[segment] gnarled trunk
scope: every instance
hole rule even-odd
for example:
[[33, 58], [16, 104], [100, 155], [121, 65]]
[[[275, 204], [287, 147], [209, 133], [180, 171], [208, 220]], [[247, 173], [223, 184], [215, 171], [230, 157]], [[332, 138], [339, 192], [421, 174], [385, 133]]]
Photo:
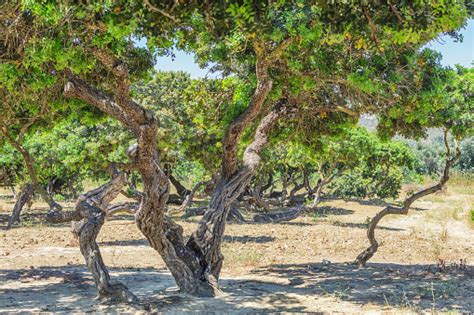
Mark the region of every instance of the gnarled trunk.
[[15, 204], [11, 215], [8, 222], [7, 228], [9, 228], [15, 224], [20, 222], [20, 215], [23, 208], [26, 203], [31, 199], [33, 192], [33, 188], [31, 184], [30, 183], [26, 183], [21, 189], [20, 194], [19, 192], [18, 198]]
[[98, 296], [101, 300], [133, 303], [137, 303], [138, 299], [128, 290], [126, 286], [120, 283], [111, 283], [110, 276], [102, 258], [96, 239], [104, 222], [105, 214], [110, 202], [119, 194], [125, 183], [125, 175], [118, 173], [109, 182], [80, 196], [73, 212], [63, 212], [53, 211], [48, 214], [48, 221], [54, 223], [78, 221], [78, 224], [73, 224], [73, 232], [79, 239], [80, 250], [85, 260], [89, 270], [92, 274], [97, 288]]
[[268, 76], [265, 64], [257, 63], [257, 76], [259, 80], [249, 108], [231, 124], [224, 139], [223, 174], [217, 185], [208, 208], [196, 231], [190, 238], [188, 242], [184, 241], [182, 228], [165, 215], [167, 201], [169, 193], [169, 179], [160, 167], [158, 152], [155, 145], [157, 138], [157, 123], [153, 114], [131, 100], [129, 95], [128, 72], [124, 64], [116, 60], [105, 52], [98, 49], [93, 52], [116, 78], [117, 84], [114, 99], [92, 87], [77, 77], [71, 75], [65, 87], [65, 95], [85, 101], [117, 119], [137, 137], [137, 144], [128, 149], [131, 163], [141, 176], [143, 185], [143, 194], [139, 208], [135, 216], [137, 225], [154, 249], [158, 251], [175, 279], [180, 291], [201, 296], [213, 296], [219, 293], [217, 282], [222, 264], [221, 246], [225, 224], [232, 203], [248, 184], [260, 161], [260, 152], [268, 141], [268, 133], [278, 118], [286, 112], [285, 101], [280, 102], [261, 120], [253, 141], [245, 150], [242, 168], [237, 170], [237, 144], [243, 131], [250, 121], [258, 115], [267, 95], [271, 89], [272, 83]]
[[455, 153], [453, 157], [451, 157], [451, 151], [449, 146], [447, 136], [448, 138], [447, 130], [444, 133], [444, 139], [446, 151], [446, 160], [444, 169], [441, 177], [437, 184], [421, 190], [411, 195], [404, 200], [402, 207], [399, 207], [392, 205], [386, 207], [372, 218], [368, 226], [367, 234], [370, 244], [368, 248], [358, 255], [354, 262], [354, 263], [360, 267], [365, 266], [366, 262], [376, 253], [379, 245], [375, 237], [375, 230], [380, 220], [387, 215], [392, 214], [404, 215], [408, 214], [410, 206], [418, 199], [433, 193], [442, 189], [444, 185], [449, 179], [449, 173], [451, 168], [460, 156], [460, 152], [456, 141], [454, 141], [455, 145]]

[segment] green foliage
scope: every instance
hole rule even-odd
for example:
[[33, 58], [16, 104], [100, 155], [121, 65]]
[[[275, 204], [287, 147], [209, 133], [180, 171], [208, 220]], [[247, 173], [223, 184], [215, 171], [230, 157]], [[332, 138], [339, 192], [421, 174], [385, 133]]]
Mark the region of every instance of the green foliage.
[[411, 172], [414, 166], [414, 158], [408, 147], [403, 143], [395, 141], [381, 141], [376, 135], [368, 133], [365, 128], [359, 127], [349, 131], [347, 138], [339, 139], [333, 142], [326, 160], [327, 162], [338, 163], [335, 172], [340, 174], [331, 184], [329, 189], [334, 194], [341, 197], [355, 197], [366, 198], [370, 197], [387, 198], [393, 198], [397, 197], [404, 178], [404, 171]]
[[0, 185], [15, 185], [18, 183], [23, 181], [23, 177], [24, 167], [22, 161], [21, 155], [10, 145], [5, 142], [0, 144]]
[[471, 136], [462, 141], [460, 145], [461, 154], [458, 162], [457, 167], [460, 171], [468, 173], [474, 173], [474, 137], [472, 136]]
[[[349, 127], [335, 135], [320, 135], [316, 141], [302, 141], [297, 137], [288, 142], [279, 142], [266, 151], [264, 169], [267, 173], [272, 170], [289, 168], [294, 169], [313, 169], [313, 181], [319, 180], [318, 168], [325, 179], [334, 178], [328, 188], [331, 193], [344, 198], [353, 197], [366, 198], [370, 197], [387, 198], [393, 198], [397, 197], [402, 184], [407, 176], [414, 176], [415, 158], [408, 146], [400, 141], [383, 141], [374, 134], [370, 133], [363, 127]], [[318, 150], [313, 146], [317, 142]]]
[[[102, 114], [86, 105], [63, 97], [63, 86], [73, 74], [106, 93], [115, 94], [117, 86], [109, 68], [99, 60], [101, 53], [123, 63], [131, 70], [127, 81], [133, 88], [134, 98], [145, 107], [154, 111], [160, 122], [158, 146], [164, 163], [171, 164], [180, 178], [192, 182], [219, 172], [224, 132], [228, 125], [247, 108], [259, 80], [256, 73], [263, 66], [267, 67], [273, 86], [260, 115], [277, 100], [285, 99], [298, 109], [295, 114], [280, 121], [272, 137], [272, 148], [266, 151], [264, 169], [318, 167], [329, 176], [337, 172], [345, 172], [334, 183], [334, 191], [341, 195], [394, 197], [405, 174], [415, 167], [414, 158], [405, 146], [396, 142], [383, 142], [360, 128], [353, 128], [361, 114], [368, 113], [380, 116], [379, 132], [387, 137], [400, 134], [410, 137], [422, 137], [432, 127], [446, 128], [457, 138], [472, 134], [474, 69], [451, 69], [442, 67], [437, 53], [421, 47], [444, 32], [454, 36], [472, 12], [464, 1], [451, 0], [439, 1], [378, 2], [301, 0], [283, 1], [144, 1], [103, 0], [78, 4], [66, 1], [23, 0], [21, 6], [9, 1], [1, 4], [0, 24], [6, 31], [0, 34], [0, 73], [1, 119], [6, 135], [20, 140], [36, 158], [38, 171], [43, 182], [54, 176], [78, 182], [85, 178], [99, 178], [107, 161], [125, 161], [123, 150], [130, 143], [131, 136], [111, 121], [102, 121]], [[214, 64], [213, 69], [222, 71], [226, 78], [193, 80], [183, 73], [152, 72], [153, 57], [168, 53], [173, 46], [193, 52], [201, 65]], [[2, 145], [1, 168], [12, 168], [17, 178], [25, 177], [15, 152], [7, 145]], [[254, 120], [240, 145], [241, 150], [249, 141], [259, 119]], [[137, 47], [134, 39], [146, 39], [147, 48]], [[463, 167], [472, 166], [472, 158], [461, 159]], [[426, 172], [434, 171], [439, 166], [433, 165]], [[440, 160], [433, 154], [434, 164]]]
[[160, 122], [159, 141], [158, 146], [161, 151], [164, 162], [176, 165], [183, 163], [199, 164], [201, 168], [206, 169], [208, 173], [214, 172], [220, 167], [221, 143], [227, 125], [240, 113], [242, 104], [246, 103], [241, 98], [248, 98], [247, 92], [243, 91], [238, 80], [231, 77], [222, 80], [212, 79], [191, 79], [187, 74], [179, 72], [154, 72], [147, 81], [135, 86], [135, 98], [144, 106], [154, 111]]

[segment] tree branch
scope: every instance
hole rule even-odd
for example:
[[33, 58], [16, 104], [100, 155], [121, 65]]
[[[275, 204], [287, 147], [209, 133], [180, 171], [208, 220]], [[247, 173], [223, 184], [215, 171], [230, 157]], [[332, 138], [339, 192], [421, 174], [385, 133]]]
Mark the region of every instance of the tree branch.
[[388, 206], [374, 216], [370, 222], [368, 227], [367, 234], [370, 244], [370, 246], [357, 257], [354, 263], [360, 267], [365, 265], [368, 260], [376, 253], [379, 245], [375, 237], [375, 228], [380, 220], [387, 215], [392, 214], [404, 215], [408, 214], [410, 206], [417, 200], [425, 196], [433, 193], [439, 190], [441, 190], [444, 185], [449, 179], [449, 173], [451, 168], [460, 156], [460, 151], [457, 142], [454, 140], [455, 149], [455, 153], [453, 157], [451, 157], [451, 152], [447, 138], [448, 138], [448, 133], [446, 129], [444, 132], [444, 140], [446, 152], [446, 160], [444, 169], [442, 175], [439, 180], [438, 183], [427, 188], [421, 190], [413, 194], [404, 200], [402, 207], [397, 207], [393, 205]]
[[253, 120], [259, 113], [273, 84], [272, 80], [269, 78], [267, 65], [261, 62], [257, 62], [257, 86], [248, 108], [240, 115], [235, 119], [227, 129], [223, 142], [223, 150], [224, 148], [223, 157], [222, 170], [224, 178], [228, 178], [236, 172], [237, 164], [237, 150], [238, 142], [244, 130], [251, 120]]

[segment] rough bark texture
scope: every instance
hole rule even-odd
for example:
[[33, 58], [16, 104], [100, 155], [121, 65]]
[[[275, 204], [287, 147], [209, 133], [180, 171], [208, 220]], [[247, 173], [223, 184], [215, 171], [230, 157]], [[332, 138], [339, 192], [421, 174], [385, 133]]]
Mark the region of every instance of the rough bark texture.
[[256, 71], [258, 80], [257, 87], [251, 100], [249, 107], [236, 119], [231, 123], [226, 132], [223, 142], [223, 164], [222, 168], [223, 176], [221, 177], [228, 179], [235, 174], [237, 167], [237, 153], [238, 143], [245, 128], [260, 112], [260, 110], [264, 103], [269, 92], [271, 91], [273, 83], [268, 74], [268, 66], [263, 62], [257, 62], [257, 67]]
[[296, 207], [295, 208], [284, 211], [273, 212], [262, 214], [258, 214], [254, 215], [253, 220], [254, 221], [260, 223], [277, 223], [286, 221], [290, 221], [297, 218], [300, 214], [304, 212], [306, 208], [305, 207], [304, 205], [300, 205]]
[[268, 114], [263, 118], [257, 130], [254, 140], [245, 151], [243, 166], [236, 172], [237, 143], [245, 127], [260, 111], [272, 84], [265, 67], [258, 63], [257, 68], [258, 83], [254, 96], [249, 107], [229, 128], [224, 141], [223, 174], [213, 194], [210, 205], [199, 225], [197, 230], [185, 244], [182, 228], [165, 215], [167, 201], [169, 193], [169, 183], [168, 178], [160, 166], [159, 156], [156, 147], [158, 126], [153, 114], [131, 100], [129, 95], [128, 72], [125, 66], [102, 51], [94, 51], [96, 56], [110, 71], [116, 79], [115, 93], [113, 97], [95, 89], [79, 78], [71, 75], [65, 87], [65, 95], [85, 101], [117, 119], [134, 133], [137, 142], [128, 152], [131, 162], [142, 178], [143, 194], [139, 208], [135, 216], [137, 225], [154, 249], [159, 252], [182, 292], [202, 296], [213, 296], [219, 293], [217, 282], [222, 263], [221, 245], [226, 219], [230, 209], [230, 205], [247, 185], [260, 161], [260, 152], [267, 143], [269, 131], [279, 117], [285, 113], [285, 102], [281, 102]]
[[92, 274], [96, 285], [99, 299], [106, 301], [137, 303], [138, 299], [121, 283], [111, 283], [108, 271], [102, 259], [101, 254], [96, 239], [104, 222], [105, 215], [110, 203], [120, 192], [125, 183], [125, 176], [118, 173], [107, 183], [80, 196], [73, 212], [61, 212], [57, 211], [48, 213], [48, 220], [54, 223], [76, 221], [79, 223], [73, 225], [73, 233], [78, 236], [81, 253], [84, 257], [89, 270]]
[[243, 164], [237, 173], [231, 176], [222, 178], [218, 184], [210, 202], [209, 207], [199, 224], [198, 229], [191, 237], [188, 243], [188, 246], [200, 248], [205, 261], [204, 271], [209, 278], [213, 278], [217, 281], [222, 266], [223, 258], [221, 251], [221, 245], [227, 217], [231, 208], [231, 205], [243, 191], [249, 183], [261, 160], [260, 154], [262, 149], [267, 145], [270, 130], [281, 116], [286, 114], [289, 108], [285, 106], [288, 103], [284, 100], [277, 103], [274, 107], [261, 121], [256, 131], [253, 142], [245, 149], [243, 160]]
[[[157, 134], [157, 122], [152, 114], [128, 98], [128, 86], [125, 66], [121, 65], [117, 68], [111, 70], [117, 79], [117, 87], [115, 99], [97, 90], [78, 78], [71, 76], [70, 80], [65, 87], [65, 95], [85, 101], [117, 119], [134, 133], [138, 142], [128, 150], [129, 157], [142, 178], [143, 188], [143, 196], [138, 210], [135, 216], [137, 225], [149, 242], [151, 247], [158, 251], [174, 277], [181, 291], [192, 294], [209, 296], [214, 295], [217, 285], [203, 275], [201, 265], [201, 256], [194, 249], [187, 247], [184, 241], [182, 228], [165, 215], [166, 204], [169, 192], [169, 180], [160, 166], [158, 153], [155, 146]], [[115, 62], [109, 63], [105, 60], [104, 64], [116, 64]]]
[[378, 249], [379, 245], [375, 237], [375, 230], [380, 220], [387, 215], [391, 214], [404, 215], [408, 214], [410, 206], [417, 200], [442, 189], [444, 185], [449, 179], [449, 173], [451, 168], [459, 157], [460, 153], [456, 141], [455, 144], [455, 153], [453, 157], [451, 157], [451, 152], [447, 138], [447, 133], [445, 130], [444, 139], [446, 150], [446, 163], [442, 174], [437, 184], [421, 190], [411, 195], [403, 201], [403, 205], [399, 207], [392, 205], [386, 207], [372, 218], [368, 226], [367, 234], [370, 244], [368, 248], [358, 255], [354, 263], [360, 267], [365, 266], [366, 262], [375, 254]]
[[18, 196], [18, 198], [15, 204], [11, 215], [8, 222], [7, 228], [9, 228], [15, 224], [20, 222], [20, 215], [23, 208], [26, 203], [31, 199], [33, 192], [33, 188], [31, 184], [27, 183], [22, 188]]

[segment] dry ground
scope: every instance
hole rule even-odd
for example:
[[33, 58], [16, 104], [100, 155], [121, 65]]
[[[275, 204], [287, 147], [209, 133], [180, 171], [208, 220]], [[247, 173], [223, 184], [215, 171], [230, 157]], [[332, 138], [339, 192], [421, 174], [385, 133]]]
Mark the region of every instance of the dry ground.
[[[364, 201], [327, 200], [321, 204], [320, 212], [281, 224], [228, 224], [223, 250], [226, 258], [221, 281], [224, 294], [216, 299], [199, 299], [177, 293], [174, 282], [159, 255], [149, 247], [130, 216], [118, 216], [106, 222], [99, 237], [102, 254], [113, 278], [126, 284], [143, 302], [143, 312], [148, 310], [178, 313], [192, 311], [220, 314], [224, 312], [252, 313], [268, 311], [279, 312], [312, 312], [323, 311], [348, 313], [361, 312], [418, 312], [422, 311], [474, 312], [474, 227], [468, 218], [474, 203], [474, 182], [454, 178], [445, 193], [427, 197], [417, 202], [407, 217], [386, 217], [377, 232], [381, 247], [366, 268], [358, 269], [349, 264], [367, 245], [365, 234], [366, 220], [380, 210], [383, 204]], [[95, 299], [94, 285], [77, 247], [70, 245], [71, 237], [68, 225], [51, 226], [41, 222], [46, 210], [43, 204], [39, 203], [22, 217], [22, 225], [8, 231], [0, 228], [0, 312], [24, 311], [28, 312], [51, 311], [57, 312], [120, 311], [138, 311], [125, 305], [115, 306], [99, 304]], [[0, 227], [5, 226], [13, 203], [3, 200], [0, 204]], [[197, 220], [182, 223], [187, 234], [192, 231]], [[449, 267], [440, 271], [438, 261], [444, 261]]]

